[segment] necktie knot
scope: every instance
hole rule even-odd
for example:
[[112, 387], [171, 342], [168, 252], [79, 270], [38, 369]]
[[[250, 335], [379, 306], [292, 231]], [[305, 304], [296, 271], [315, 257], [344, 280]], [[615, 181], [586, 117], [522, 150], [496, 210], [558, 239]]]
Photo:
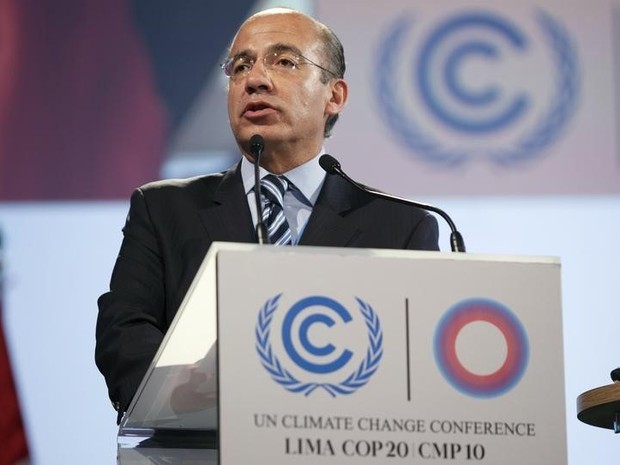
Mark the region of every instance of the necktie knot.
[[278, 176], [271, 174], [269, 174], [261, 179], [261, 185], [263, 194], [267, 199], [268, 201], [276, 203], [283, 207], [283, 201], [284, 195], [288, 188], [288, 180], [283, 176]]

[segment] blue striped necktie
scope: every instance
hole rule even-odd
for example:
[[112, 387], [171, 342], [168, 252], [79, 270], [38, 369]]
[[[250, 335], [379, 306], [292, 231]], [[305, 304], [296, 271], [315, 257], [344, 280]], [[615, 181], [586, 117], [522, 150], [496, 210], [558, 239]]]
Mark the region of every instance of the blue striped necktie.
[[290, 228], [283, 211], [283, 198], [285, 193], [288, 188], [288, 181], [285, 177], [269, 174], [261, 179], [261, 191], [266, 201], [263, 210], [263, 221], [266, 226], [269, 238], [271, 244], [280, 245], [291, 245], [292, 239]]

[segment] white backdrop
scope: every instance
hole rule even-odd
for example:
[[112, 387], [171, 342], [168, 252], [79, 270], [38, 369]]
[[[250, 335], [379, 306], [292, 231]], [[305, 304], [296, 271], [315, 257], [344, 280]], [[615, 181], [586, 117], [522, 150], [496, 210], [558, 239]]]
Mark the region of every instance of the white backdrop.
[[[13, 356], [35, 465], [81, 464], [108, 465], [115, 463], [115, 413], [108, 401], [104, 382], [93, 362], [96, 299], [107, 287], [112, 266], [120, 244], [122, 227], [128, 206], [126, 202], [86, 203], [0, 204], [0, 225], [5, 237], [6, 281], [5, 304], [6, 329]], [[617, 334], [620, 320], [620, 196], [609, 197], [445, 198], [418, 199], [434, 203], [448, 211], [464, 236], [469, 252], [560, 256], [562, 263], [568, 453], [570, 465], [606, 464], [620, 449], [620, 440], [610, 431], [585, 425], [576, 419], [576, 397], [585, 390], [611, 383], [608, 372], [620, 364], [617, 348]], [[441, 240], [442, 250], [449, 250], [448, 229], [443, 228]]]

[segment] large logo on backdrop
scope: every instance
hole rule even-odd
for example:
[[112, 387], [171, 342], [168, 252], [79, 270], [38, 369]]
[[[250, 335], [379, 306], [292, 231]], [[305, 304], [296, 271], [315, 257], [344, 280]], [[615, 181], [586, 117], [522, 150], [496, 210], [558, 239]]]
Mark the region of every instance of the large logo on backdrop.
[[[444, 314], [437, 327], [434, 339], [434, 351], [437, 365], [445, 378], [454, 387], [461, 392], [474, 397], [489, 398], [499, 396], [509, 391], [519, 383], [527, 368], [529, 357], [529, 346], [526, 331], [514, 312], [504, 305], [491, 299], [477, 298], [462, 301], [453, 306]], [[471, 367], [467, 362], [486, 360], [486, 366]]]
[[[256, 349], [261, 363], [274, 381], [289, 391], [309, 395], [317, 390], [324, 390], [332, 396], [352, 394], [367, 383], [379, 367], [383, 352], [383, 342], [381, 326], [377, 315], [369, 304], [356, 297], [358, 312], [351, 312], [339, 302], [327, 296], [311, 296], [303, 298], [282, 312], [278, 310], [281, 293], [266, 302], [260, 310], [255, 330], [256, 336]], [[356, 333], [362, 331], [366, 337], [360, 338]], [[359, 340], [367, 341], [360, 346]]]
[[537, 12], [531, 21], [517, 22], [495, 11], [462, 11], [432, 24], [415, 24], [412, 18], [401, 16], [391, 24], [379, 46], [379, 60], [377, 65], [376, 96], [389, 128], [410, 151], [429, 162], [446, 166], [456, 166], [475, 159], [483, 159], [505, 165], [535, 158], [559, 139], [575, 110], [579, 89], [578, 59], [575, 48], [567, 31], [559, 21], [543, 11]]

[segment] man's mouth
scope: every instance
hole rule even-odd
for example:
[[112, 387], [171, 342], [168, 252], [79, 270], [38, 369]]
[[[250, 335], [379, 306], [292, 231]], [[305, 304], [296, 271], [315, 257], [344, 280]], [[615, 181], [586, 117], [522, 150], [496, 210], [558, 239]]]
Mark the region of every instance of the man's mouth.
[[270, 113], [274, 110], [271, 106], [264, 102], [253, 102], [247, 104], [244, 108], [243, 115], [247, 117], [259, 117]]

